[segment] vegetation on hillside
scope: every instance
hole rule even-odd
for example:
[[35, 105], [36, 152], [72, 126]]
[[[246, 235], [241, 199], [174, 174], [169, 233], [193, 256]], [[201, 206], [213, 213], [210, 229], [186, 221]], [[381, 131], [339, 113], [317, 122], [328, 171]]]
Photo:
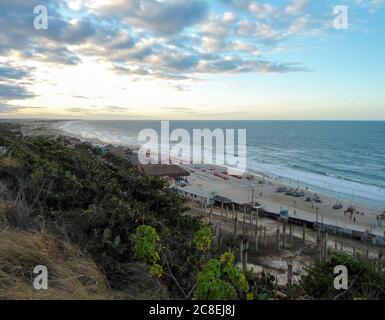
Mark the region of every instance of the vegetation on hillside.
[[[140, 176], [137, 171], [129, 162], [111, 155], [102, 158], [100, 149], [84, 144], [74, 148], [66, 146], [62, 138], [25, 137], [21, 139], [0, 128], [0, 145], [8, 148], [8, 154], [0, 159], [0, 298], [11, 299], [71, 298], [78, 299], [272, 299], [280, 298], [293, 299], [353, 299], [362, 298], [385, 299], [385, 280], [383, 265], [342, 254], [333, 254], [328, 261], [315, 264], [306, 270], [299, 283], [278, 289], [284, 294], [277, 295], [277, 286], [273, 275], [263, 273], [258, 277], [248, 272], [244, 273], [236, 267], [234, 254], [230, 252], [221, 253], [212, 246], [212, 234], [210, 226], [205, 225], [201, 218], [190, 216], [185, 200], [169, 189], [161, 179]], [[50, 271], [51, 290], [36, 293], [31, 286], [32, 270], [35, 265], [46, 265]], [[333, 286], [333, 269], [336, 264], [347, 265], [352, 285], [344, 292], [336, 291]]]
[[[323, 299], [330, 300], [341, 299], [345, 300], [360, 299], [385, 299], [385, 279], [384, 264], [380, 262], [372, 261], [366, 259], [359, 256], [354, 257], [340, 252], [333, 252], [328, 260], [314, 264], [307, 269], [301, 279], [297, 287], [297, 294], [310, 299]], [[334, 286], [334, 268], [337, 266], [346, 266], [348, 273], [348, 289], [337, 291]]]

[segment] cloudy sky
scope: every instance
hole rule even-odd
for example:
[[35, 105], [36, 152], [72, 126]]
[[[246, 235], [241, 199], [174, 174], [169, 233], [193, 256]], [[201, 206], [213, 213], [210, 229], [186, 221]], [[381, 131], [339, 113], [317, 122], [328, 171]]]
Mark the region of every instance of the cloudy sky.
[[[172, 0], [0, 0], [0, 118], [17, 117], [111, 119], [385, 119], [385, 0]], [[338, 5], [348, 6], [349, 25], [347, 30], [337, 30], [333, 24], [335, 17], [332, 10]], [[47, 30], [35, 30], [34, 25], [36, 5], [46, 5], [49, 15]]]

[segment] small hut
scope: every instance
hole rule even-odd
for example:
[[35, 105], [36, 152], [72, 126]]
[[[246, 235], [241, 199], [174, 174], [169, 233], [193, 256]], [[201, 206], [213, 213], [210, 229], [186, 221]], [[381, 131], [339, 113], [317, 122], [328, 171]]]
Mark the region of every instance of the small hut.
[[139, 166], [139, 171], [140, 171], [142, 175], [146, 176], [157, 177], [161, 177], [165, 178], [167, 177], [174, 178], [176, 183], [178, 184], [184, 181], [187, 182], [187, 177], [190, 176], [190, 172], [176, 165], [156, 164], [149, 164], [147, 165], [143, 165]]

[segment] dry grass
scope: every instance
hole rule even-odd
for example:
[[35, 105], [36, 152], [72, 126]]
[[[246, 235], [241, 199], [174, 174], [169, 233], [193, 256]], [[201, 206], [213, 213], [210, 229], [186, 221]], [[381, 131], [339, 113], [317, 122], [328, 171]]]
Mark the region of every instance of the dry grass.
[[7, 167], [16, 167], [20, 166], [20, 165], [19, 161], [15, 158], [8, 156], [9, 157], [1, 158], [0, 159], [0, 165]]
[[[107, 288], [104, 275], [98, 269], [94, 262], [80, 255], [78, 251], [72, 246], [49, 235], [45, 232], [37, 234], [19, 231], [9, 230], [0, 230], [0, 299], [52, 299], [56, 300], [67, 299], [112, 299], [117, 297], [112, 291]], [[47, 267], [48, 271], [48, 290], [36, 290], [33, 286], [33, 281], [36, 275], [33, 274], [33, 268], [38, 265], [43, 265]]]

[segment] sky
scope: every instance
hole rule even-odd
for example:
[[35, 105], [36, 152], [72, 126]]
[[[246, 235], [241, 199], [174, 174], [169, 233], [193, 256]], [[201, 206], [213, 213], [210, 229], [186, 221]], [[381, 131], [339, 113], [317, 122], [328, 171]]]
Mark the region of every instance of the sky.
[[[340, 120], [385, 120], [385, 0], [198, 0], [0, 0], [0, 118], [101, 119], [205, 119]], [[42, 17], [33, 9], [40, 5], [46, 6], [48, 14], [47, 29], [36, 29], [34, 22]], [[349, 24], [338, 27], [341, 11], [333, 11], [338, 6], [346, 6]]]

